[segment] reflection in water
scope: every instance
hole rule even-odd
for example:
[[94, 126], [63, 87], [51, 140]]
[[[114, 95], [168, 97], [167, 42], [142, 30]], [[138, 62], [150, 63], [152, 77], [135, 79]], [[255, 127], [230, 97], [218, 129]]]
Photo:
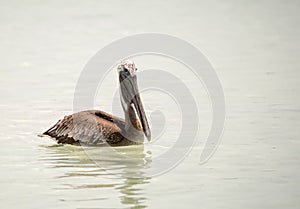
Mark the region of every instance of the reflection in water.
[[[71, 197], [73, 201], [100, 201], [101, 205], [97, 203], [96, 208], [102, 208], [109, 202], [108, 206], [111, 208], [111, 204], [112, 198], [119, 197], [120, 202], [118, 207], [142, 208], [146, 208], [146, 199], [143, 195], [143, 188], [140, 186], [150, 182], [150, 178], [145, 175], [145, 169], [149, 168], [151, 164], [151, 157], [146, 157], [143, 146], [133, 146], [117, 148], [103, 147], [85, 147], [85, 148], [69, 145], [56, 145], [52, 146], [43, 146], [46, 150], [46, 155], [39, 158], [52, 171], [56, 169], [54, 179], [62, 182], [59, 187], [54, 189], [66, 191], [68, 190], [75, 191], [80, 191], [81, 196], [75, 195]], [[93, 190], [92, 193], [88, 191]]]

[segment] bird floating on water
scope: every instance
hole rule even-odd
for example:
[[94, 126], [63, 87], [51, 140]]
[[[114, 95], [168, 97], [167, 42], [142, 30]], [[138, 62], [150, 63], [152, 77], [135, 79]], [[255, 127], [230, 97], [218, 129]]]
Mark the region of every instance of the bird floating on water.
[[120, 94], [122, 107], [125, 115], [125, 120], [121, 118], [114, 116], [99, 110], [89, 110], [76, 113], [66, 116], [49, 129], [43, 133], [55, 139], [60, 144], [69, 144], [77, 145], [98, 146], [104, 145], [117, 146], [123, 146], [143, 143], [145, 136], [149, 141], [151, 138], [151, 134], [149, 125], [138, 90], [137, 79], [137, 74], [136, 76], [137, 69], [132, 61], [128, 60], [124, 60], [118, 66], [118, 71], [120, 87]]

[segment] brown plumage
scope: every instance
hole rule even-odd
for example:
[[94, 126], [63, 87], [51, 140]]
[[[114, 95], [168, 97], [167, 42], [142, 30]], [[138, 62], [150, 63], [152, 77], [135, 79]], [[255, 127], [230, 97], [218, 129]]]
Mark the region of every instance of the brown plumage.
[[104, 146], [108, 144], [111, 146], [122, 146], [143, 143], [144, 135], [150, 140], [151, 135], [147, 119], [143, 107], [138, 91], [136, 77], [136, 70], [134, 63], [130, 61], [123, 61], [118, 67], [120, 84], [123, 109], [125, 113], [125, 120], [111, 115], [99, 110], [89, 110], [76, 113], [65, 117], [49, 129], [43, 133], [55, 139], [57, 143], [64, 144], [95, 146]]
[[66, 116], [61, 120], [58, 121], [55, 125], [42, 134], [48, 135], [56, 139], [57, 143], [64, 143], [78, 145], [93, 145], [98, 146], [105, 145], [107, 141], [107, 143], [116, 145], [122, 141], [125, 128], [125, 122], [123, 119], [111, 116], [111, 115], [99, 110], [88, 110]]

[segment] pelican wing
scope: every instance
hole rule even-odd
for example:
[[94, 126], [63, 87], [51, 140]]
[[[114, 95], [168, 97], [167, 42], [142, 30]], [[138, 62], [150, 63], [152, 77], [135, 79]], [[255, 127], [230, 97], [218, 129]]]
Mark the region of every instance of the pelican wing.
[[122, 133], [125, 128], [125, 121], [122, 119], [111, 115], [102, 111], [96, 110], [90, 110], [88, 111], [84, 111], [67, 116], [60, 120], [52, 127], [43, 134], [53, 137], [59, 143], [75, 144], [88, 145], [103, 145], [107, 143], [112, 144], [117, 143], [123, 139]]

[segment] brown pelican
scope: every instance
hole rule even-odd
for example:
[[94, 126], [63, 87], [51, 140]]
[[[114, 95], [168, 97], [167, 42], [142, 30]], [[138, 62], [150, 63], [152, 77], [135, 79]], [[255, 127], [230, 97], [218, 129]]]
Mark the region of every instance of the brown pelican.
[[76, 113], [66, 116], [45, 132], [43, 134], [54, 138], [58, 143], [63, 144], [62, 143], [80, 145], [101, 145], [122, 146], [136, 144], [141, 144], [144, 140], [144, 135], [149, 141], [151, 137], [151, 133], [138, 90], [136, 73], [137, 69], [132, 61], [126, 60], [128, 61], [122, 61], [118, 67], [119, 80], [120, 84], [120, 92], [121, 102], [125, 115], [125, 120], [111, 115], [99, 110], [89, 110]]

